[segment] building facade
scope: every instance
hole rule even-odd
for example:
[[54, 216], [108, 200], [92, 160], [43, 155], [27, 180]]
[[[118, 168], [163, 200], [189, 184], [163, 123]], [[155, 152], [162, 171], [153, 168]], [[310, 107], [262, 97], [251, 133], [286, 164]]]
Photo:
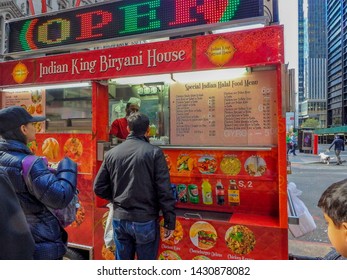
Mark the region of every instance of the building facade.
[[[326, 105], [327, 93], [327, 47], [326, 36], [327, 32], [326, 23], [326, 0], [309, 0], [302, 5], [307, 5], [307, 13], [303, 13], [304, 17], [302, 21], [304, 32], [304, 41], [301, 45], [302, 52], [299, 53], [299, 60], [303, 65], [304, 71], [299, 72], [299, 80], [303, 80], [304, 87], [302, 90], [301, 99], [299, 94], [300, 112], [300, 123], [302, 123], [309, 118], [315, 119], [319, 121], [319, 126], [322, 128], [326, 127], [327, 123]], [[304, 6], [302, 10], [304, 11]]]
[[347, 0], [327, 0], [327, 34], [328, 54], [327, 77], [327, 126], [332, 127], [343, 126], [347, 125]]

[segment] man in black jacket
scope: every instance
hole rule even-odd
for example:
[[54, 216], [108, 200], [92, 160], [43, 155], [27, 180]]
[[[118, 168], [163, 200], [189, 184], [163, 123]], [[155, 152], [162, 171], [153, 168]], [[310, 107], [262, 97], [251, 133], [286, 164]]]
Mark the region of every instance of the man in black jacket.
[[22, 260], [33, 259], [34, 249], [34, 241], [24, 214], [14, 189], [5, 171], [4, 171], [0, 165], [0, 249], [0, 260]]
[[94, 184], [94, 191], [96, 195], [113, 203], [114, 212], [113, 219], [114, 238], [116, 247], [115, 259], [127, 260], [136, 258], [140, 260], [151, 259], [153, 260], [157, 258], [160, 235], [158, 219], [160, 209], [164, 218], [164, 237], [170, 236], [175, 228], [176, 217], [175, 212], [175, 199], [171, 189], [170, 176], [163, 152], [160, 148], [150, 144], [145, 136], [149, 128], [149, 120], [147, 116], [138, 112], [131, 114], [128, 118], [129, 135], [125, 141], [106, 153], [104, 161], [96, 177]]
[[340, 155], [341, 151], [344, 151], [345, 147], [344, 142], [343, 138], [342, 140], [338, 135], [336, 135], [334, 140], [330, 146], [328, 150], [329, 151], [334, 145], [335, 147], [335, 153], [337, 160], [337, 165], [341, 165], [342, 163], [342, 161]]

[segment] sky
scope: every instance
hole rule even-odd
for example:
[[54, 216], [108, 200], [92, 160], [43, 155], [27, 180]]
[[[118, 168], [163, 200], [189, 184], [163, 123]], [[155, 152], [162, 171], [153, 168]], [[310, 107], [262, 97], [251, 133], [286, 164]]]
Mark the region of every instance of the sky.
[[294, 68], [296, 69], [296, 75], [297, 77], [298, 61], [298, 37], [297, 39], [298, 24], [297, 20], [298, 16], [298, 0], [278, 0], [279, 6], [279, 18], [280, 24], [284, 25], [284, 32], [285, 54], [285, 63], [289, 65], [289, 69]]

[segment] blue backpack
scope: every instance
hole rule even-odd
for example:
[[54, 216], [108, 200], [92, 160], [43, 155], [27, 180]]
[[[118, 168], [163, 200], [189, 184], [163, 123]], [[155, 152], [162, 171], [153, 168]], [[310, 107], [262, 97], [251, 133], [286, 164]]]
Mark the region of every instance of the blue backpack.
[[[75, 221], [77, 211], [80, 206], [78, 195], [79, 192], [76, 187], [76, 192], [73, 197], [71, 201], [65, 208], [61, 209], [54, 209], [46, 206], [49, 211], [56, 217], [62, 227], [64, 228], [68, 226]], [[30, 193], [35, 196], [30, 175], [30, 171], [34, 163], [37, 159], [39, 158], [33, 155], [27, 155], [22, 161], [22, 175], [25, 182]], [[48, 162], [45, 157], [41, 157], [44, 161], [48, 166]], [[54, 169], [49, 168], [51, 172], [55, 173]]]

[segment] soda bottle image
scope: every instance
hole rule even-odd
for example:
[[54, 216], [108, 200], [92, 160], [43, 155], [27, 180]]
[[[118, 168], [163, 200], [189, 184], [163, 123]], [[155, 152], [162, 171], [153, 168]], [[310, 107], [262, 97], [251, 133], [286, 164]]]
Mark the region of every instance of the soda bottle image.
[[225, 204], [225, 200], [224, 195], [225, 195], [224, 186], [222, 184], [220, 178], [218, 181], [217, 179], [216, 190], [216, 196], [217, 204], [219, 205], [223, 205]]
[[183, 203], [187, 203], [188, 199], [187, 194], [187, 188], [185, 184], [178, 184], [177, 189], [179, 201]]
[[237, 184], [235, 180], [230, 180], [230, 184], [228, 190], [228, 201], [230, 206], [238, 206], [240, 203], [240, 197], [239, 190], [237, 186]]
[[189, 200], [191, 203], [198, 204], [199, 202], [199, 193], [197, 185], [193, 184], [189, 184], [188, 187], [188, 192]]
[[212, 192], [212, 188], [211, 185], [207, 179], [203, 179], [202, 188], [202, 192], [203, 204], [209, 205], [213, 204]]

